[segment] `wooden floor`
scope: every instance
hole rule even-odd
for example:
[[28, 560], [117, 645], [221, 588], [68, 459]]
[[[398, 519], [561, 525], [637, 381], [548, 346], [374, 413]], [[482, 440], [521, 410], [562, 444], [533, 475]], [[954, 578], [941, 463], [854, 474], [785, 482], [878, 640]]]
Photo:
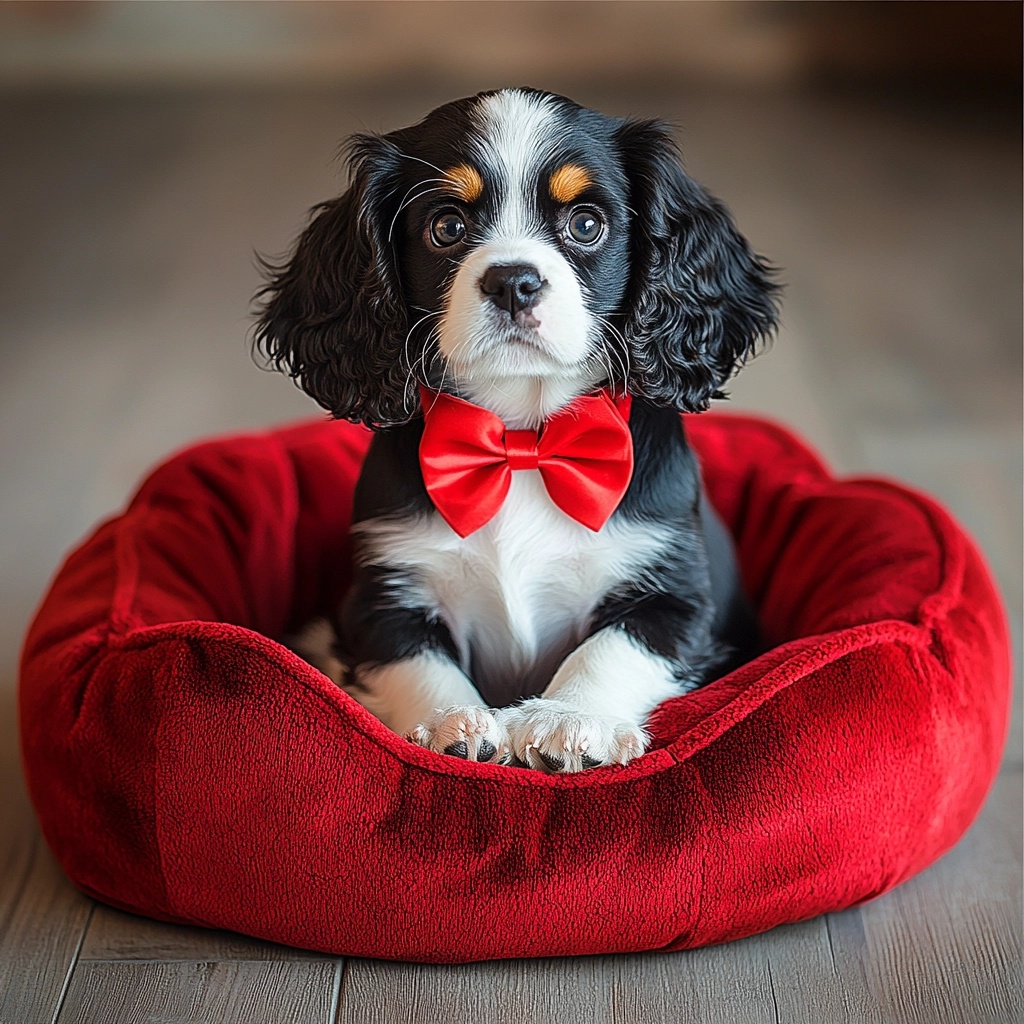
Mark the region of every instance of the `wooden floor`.
[[[672, 1021], [975, 1024], [1024, 1020], [1021, 974], [1021, 706], [1019, 688], [1005, 765], [976, 824], [957, 847], [923, 875], [866, 906], [731, 944], [689, 953], [487, 963], [451, 968], [315, 956], [230, 935], [155, 924], [96, 905], [69, 887], [40, 839], [19, 775], [14, 707], [17, 650], [27, 621], [62, 553], [99, 518], [119, 507], [144, 469], [173, 448], [200, 436], [294, 418], [314, 410], [284, 379], [258, 371], [247, 356], [247, 307], [257, 281], [251, 251], [279, 252], [290, 242], [310, 204], [333, 193], [335, 143], [355, 128], [397, 128], [451, 95], [437, 86], [360, 94], [338, 92], [0, 97], [0, 346], [0, 510], [0, 1022], [143, 1022], [509, 1021], [521, 1024]], [[861, 99], [593, 89], [575, 96], [614, 112], [663, 115], [681, 121], [690, 170], [730, 203], [753, 243], [785, 268], [788, 293], [782, 336], [734, 385], [734, 406], [767, 412], [800, 428], [844, 471], [894, 474], [941, 497], [981, 542], [1004, 589], [1019, 646], [1021, 613], [1021, 217], [1019, 137], [1015, 121], [986, 110], [930, 109]]]

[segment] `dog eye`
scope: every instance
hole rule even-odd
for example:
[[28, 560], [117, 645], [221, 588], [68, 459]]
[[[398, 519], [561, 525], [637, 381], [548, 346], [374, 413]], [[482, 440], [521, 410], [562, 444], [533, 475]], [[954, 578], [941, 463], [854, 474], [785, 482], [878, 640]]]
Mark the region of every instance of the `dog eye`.
[[448, 247], [455, 244], [464, 238], [466, 231], [466, 224], [459, 214], [449, 211], [438, 215], [433, 219], [430, 229], [430, 236], [433, 243], [440, 247]]
[[600, 216], [595, 210], [588, 208], [581, 208], [573, 211], [569, 218], [567, 225], [568, 234], [575, 242], [586, 245], [592, 244], [599, 239], [603, 231], [604, 223]]

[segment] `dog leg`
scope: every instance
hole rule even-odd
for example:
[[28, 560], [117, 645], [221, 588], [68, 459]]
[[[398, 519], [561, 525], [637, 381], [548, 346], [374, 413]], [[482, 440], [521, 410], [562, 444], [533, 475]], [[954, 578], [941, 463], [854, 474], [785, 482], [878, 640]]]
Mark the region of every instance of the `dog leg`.
[[358, 666], [350, 692], [365, 707], [389, 727], [412, 742], [436, 751], [470, 760], [503, 762], [510, 758], [510, 746], [507, 733], [468, 678], [452, 660], [441, 652], [425, 651], [406, 659], [381, 665]]
[[673, 661], [654, 653], [619, 626], [608, 626], [587, 639], [565, 659], [543, 694], [497, 713], [499, 720], [508, 728], [515, 756], [530, 767], [551, 772], [574, 772], [604, 764], [625, 764], [645, 751], [649, 739], [643, 727], [648, 715], [660, 702], [683, 693]]

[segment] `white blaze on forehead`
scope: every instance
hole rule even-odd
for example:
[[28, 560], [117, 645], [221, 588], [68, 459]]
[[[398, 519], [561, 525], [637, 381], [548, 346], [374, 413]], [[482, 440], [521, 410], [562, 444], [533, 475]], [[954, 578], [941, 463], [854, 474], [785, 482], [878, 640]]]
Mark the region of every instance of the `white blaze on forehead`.
[[[588, 361], [593, 323], [580, 280], [558, 244], [552, 240], [538, 205], [539, 192], [548, 190], [548, 174], [564, 135], [559, 103], [551, 97], [510, 88], [479, 100], [471, 115], [476, 130], [469, 162], [483, 173], [486, 196], [494, 201], [493, 216], [485, 219], [470, 253], [461, 261], [449, 287], [438, 329], [438, 347], [462, 395], [496, 412], [513, 430], [532, 427], [594, 384], [594, 369]], [[495, 305], [481, 292], [481, 279], [489, 267], [520, 264], [535, 266], [546, 286], [533, 308], [532, 347], [513, 344], [518, 339], [511, 319], [497, 314]]]
[[475, 113], [481, 132], [475, 144], [477, 157], [499, 184], [499, 205], [491, 237], [513, 238], [527, 234], [535, 227], [535, 200], [541, 168], [553, 157], [558, 139], [558, 109], [551, 97], [514, 90], [504, 90], [482, 99]]

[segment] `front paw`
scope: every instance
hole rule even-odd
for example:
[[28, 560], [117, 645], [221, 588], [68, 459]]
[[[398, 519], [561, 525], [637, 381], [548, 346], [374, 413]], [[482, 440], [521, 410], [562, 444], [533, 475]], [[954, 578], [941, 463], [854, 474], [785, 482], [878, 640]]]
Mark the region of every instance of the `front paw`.
[[570, 773], [606, 764], [626, 764], [644, 752], [648, 741], [646, 734], [636, 726], [623, 720], [587, 714], [555, 698], [532, 698], [501, 713], [509, 732], [513, 752], [518, 760], [530, 767], [552, 773]]
[[490, 709], [476, 706], [454, 706], [436, 710], [423, 722], [418, 725], [405, 737], [411, 742], [438, 752], [474, 761], [485, 762], [510, 763], [512, 756], [508, 734], [503, 724], [499, 723]]

